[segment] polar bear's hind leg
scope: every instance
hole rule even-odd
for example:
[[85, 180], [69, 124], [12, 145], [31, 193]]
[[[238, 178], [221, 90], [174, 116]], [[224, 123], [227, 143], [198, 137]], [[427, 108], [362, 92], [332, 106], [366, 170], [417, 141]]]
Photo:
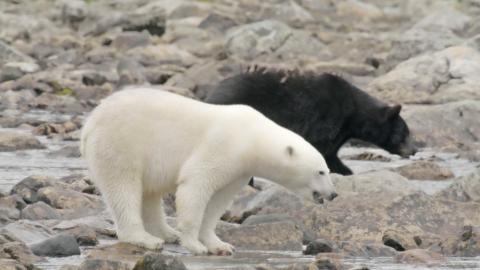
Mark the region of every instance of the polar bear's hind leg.
[[178, 232], [167, 224], [166, 220], [166, 216], [164, 211], [163, 202], [161, 195], [153, 194], [144, 194], [143, 207], [143, 220], [145, 228], [147, 231], [155, 236], [160, 237], [168, 243], [174, 243], [178, 242], [179, 238], [179, 232]]

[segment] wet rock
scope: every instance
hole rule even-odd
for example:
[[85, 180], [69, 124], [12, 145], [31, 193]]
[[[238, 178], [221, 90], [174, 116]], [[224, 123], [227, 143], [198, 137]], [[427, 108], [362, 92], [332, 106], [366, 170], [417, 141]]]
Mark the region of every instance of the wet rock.
[[291, 222], [280, 221], [282, 222], [263, 223], [249, 226], [241, 226], [228, 229], [222, 232], [220, 232], [219, 237], [225, 241], [230, 243], [238, 248], [242, 248], [258, 250], [301, 250], [302, 248], [303, 233], [296, 225]]
[[422, 249], [413, 249], [406, 251], [402, 252], [395, 256], [395, 261], [399, 263], [414, 264], [429, 265], [431, 266], [438, 265], [445, 262], [445, 258], [441, 255], [437, 253], [430, 251]]
[[130, 270], [131, 268], [129, 264], [119, 261], [115, 261], [100, 259], [88, 259], [81, 263], [79, 267], [78, 266], [78, 270]]
[[370, 86], [371, 92], [385, 100], [392, 102], [403, 103], [443, 103], [467, 99], [480, 99], [480, 95], [476, 92], [471, 90], [480, 87], [480, 80], [476, 74], [480, 73], [480, 53], [473, 49], [468, 47], [456, 46], [437, 52], [426, 54], [412, 58], [398, 65], [395, 69], [371, 82]]
[[149, 45], [150, 41], [150, 35], [146, 32], [136, 32], [131, 31], [127, 32], [124, 32], [117, 35], [113, 41], [112, 44], [114, 47], [121, 51], [129, 50], [129, 49], [137, 47], [141, 47]]
[[21, 218], [24, 219], [36, 220], [47, 219], [59, 219], [60, 217], [59, 213], [53, 208], [47, 204], [41, 201], [31, 204], [25, 207], [21, 212]]
[[62, 157], [73, 158], [77, 158], [81, 157], [81, 154], [78, 145], [67, 145], [69, 146], [65, 146], [60, 149], [57, 150], [49, 153], [48, 155], [54, 157]]
[[175, 257], [156, 253], [149, 253], [142, 257], [135, 265], [134, 270], [153, 270], [157, 269], [172, 270], [185, 270], [187, 269], [183, 262]]
[[333, 243], [324, 239], [316, 239], [308, 244], [305, 249], [303, 253], [307, 255], [315, 255], [319, 253], [328, 253], [333, 252], [333, 251], [335, 247]]
[[11, 191], [11, 194], [18, 194], [25, 202], [30, 203], [38, 202], [38, 198], [37, 194], [38, 190], [44, 187], [50, 186], [54, 186], [59, 185], [63, 187], [67, 186], [59, 182], [55, 178], [48, 176], [34, 175], [26, 178], [21, 181], [14, 186]]
[[233, 28], [228, 31], [227, 36], [227, 52], [232, 55], [248, 60], [265, 58], [286, 60], [289, 59], [295, 59], [303, 55], [325, 60], [331, 58], [328, 48], [318, 40], [306, 33], [298, 30], [294, 30], [283, 23], [273, 20], [267, 20]]
[[59, 257], [76, 255], [80, 255], [80, 250], [77, 242], [74, 236], [67, 234], [60, 234], [58, 235], [31, 246], [31, 249], [34, 254], [40, 256]]
[[414, 139], [419, 143], [431, 147], [442, 147], [458, 151], [458, 149], [469, 149], [469, 146], [480, 140], [476, 134], [480, 134], [480, 128], [477, 124], [480, 117], [480, 101], [468, 100], [464, 101], [454, 102], [441, 105], [419, 106], [409, 106], [402, 111], [402, 115], [408, 124], [411, 131], [414, 135]]
[[427, 161], [419, 161], [410, 164], [395, 168], [394, 171], [405, 177], [409, 179], [422, 180], [441, 180], [450, 179], [454, 177], [453, 173], [450, 169], [440, 166], [436, 163]]
[[417, 248], [417, 245], [414, 238], [413, 237], [409, 237], [409, 235], [405, 235], [401, 232], [394, 230], [390, 229], [385, 231], [382, 237], [382, 241], [385, 245], [393, 248], [398, 251], [404, 251], [408, 249], [412, 249]]
[[41, 142], [32, 135], [18, 132], [14, 131], [0, 131], [0, 151], [15, 151], [19, 150], [38, 149], [42, 149], [46, 148]]

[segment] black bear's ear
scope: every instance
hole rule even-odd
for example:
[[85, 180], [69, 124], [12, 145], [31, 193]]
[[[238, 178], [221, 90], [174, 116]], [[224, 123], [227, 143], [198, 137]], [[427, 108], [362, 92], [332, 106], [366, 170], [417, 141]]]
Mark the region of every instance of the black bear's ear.
[[393, 118], [394, 117], [398, 116], [401, 110], [402, 106], [400, 105], [395, 105], [391, 107], [389, 106], [388, 106], [381, 109], [381, 120], [383, 121], [387, 121]]
[[289, 156], [293, 156], [295, 151], [294, 152], [294, 148], [293, 147], [289, 145], [289, 146], [286, 147], [286, 152], [288, 155]]

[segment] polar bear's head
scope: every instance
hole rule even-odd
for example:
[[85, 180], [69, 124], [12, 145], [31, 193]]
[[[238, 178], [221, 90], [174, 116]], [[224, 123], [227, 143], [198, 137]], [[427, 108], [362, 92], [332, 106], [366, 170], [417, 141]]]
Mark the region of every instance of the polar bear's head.
[[[284, 143], [279, 149], [282, 153], [276, 153], [281, 155], [283, 161], [281, 166], [277, 168], [274, 174], [276, 179], [274, 181], [289, 189], [299, 196], [311, 201], [322, 204], [324, 199], [333, 200], [337, 195], [335, 188], [330, 177], [330, 171], [322, 155], [311, 145], [302, 139], [296, 138], [289, 144], [289, 140], [284, 137]], [[298, 143], [300, 139], [302, 143]], [[285, 139], [287, 140], [285, 145]]]

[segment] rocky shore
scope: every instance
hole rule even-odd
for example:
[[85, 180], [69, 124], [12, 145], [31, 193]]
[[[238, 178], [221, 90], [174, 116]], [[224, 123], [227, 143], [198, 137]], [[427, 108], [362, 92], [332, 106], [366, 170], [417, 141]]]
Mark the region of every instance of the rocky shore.
[[[352, 176], [333, 176], [340, 197], [322, 205], [314, 205], [267, 181], [257, 179], [257, 188], [244, 187], [218, 227], [219, 236], [236, 246], [239, 252], [230, 260], [241, 269], [369, 269], [362, 263], [348, 263], [350, 258], [389, 258], [395, 263], [445, 266], [455, 257], [480, 257], [480, 52], [480, 2], [475, 0], [451, 1], [270, 0], [266, 1], [242, 0], [183, 1], [163, 0], [95, 0], [35, 1], [7, 0], [0, 3], [0, 269], [224, 269], [211, 257], [194, 258], [177, 245], [167, 245], [161, 254], [117, 242], [112, 219], [98, 191], [88, 177], [78, 149], [79, 132], [85, 117], [104, 97], [124, 86], [146, 84], [161, 87], [192, 98], [203, 99], [220, 80], [246, 69], [253, 63], [272, 67], [336, 73], [378, 98], [403, 105], [402, 115], [406, 120], [421, 151], [409, 160], [354, 142], [339, 154], [356, 173]], [[166, 202], [171, 223], [175, 223], [174, 196]], [[302, 258], [296, 261], [264, 259], [281, 255], [287, 257], [288, 252]], [[73, 258], [53, 266], [48, 265], [55, 258]], [[280, 252], [272, 256], [257, 251]]]

